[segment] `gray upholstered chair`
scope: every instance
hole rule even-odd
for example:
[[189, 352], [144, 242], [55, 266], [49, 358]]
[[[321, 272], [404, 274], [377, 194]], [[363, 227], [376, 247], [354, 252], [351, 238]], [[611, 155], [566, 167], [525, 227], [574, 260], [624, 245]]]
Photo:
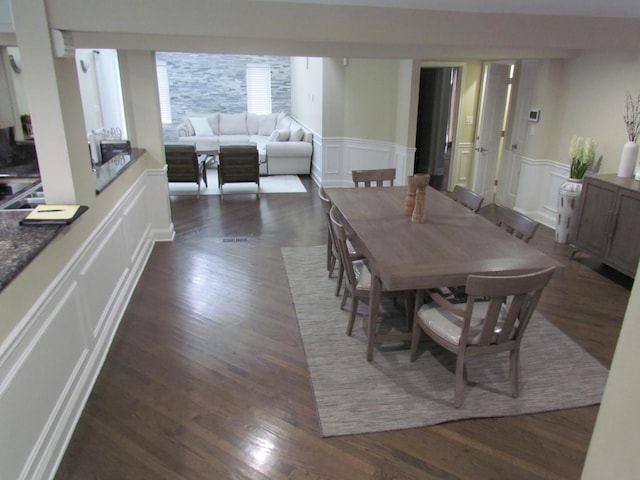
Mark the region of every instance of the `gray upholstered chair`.
[[384, 186], [384, 181], [389, 182], [389, 186], [393, 186], [396, 174], [395, 168], [389, 169], [380, 169], [358, 170], [352, 170], [352, 179], [356, 188], [357, 188], [362, 184], [366, 187], [376, 186], [379, 187]]
[[416, 314], [413, 327], [410, 358], [412, 363], [417, 357], [419, 340], [423, 331], [440, 346], [457, 355], [454, 403], [456, 407], [461, 407], [465, 362], [473, 356], [510, 352], [510, 379], [512, 397], [519, 396], [518, 380], [519, 360], [519, 350], [524, 333], [534, 311], [542, 292], [552, 277], [555, 267], [551, 267], [534, 273], [514, 276], [491, 276], [469, 275], [466, 285], [467, 300], [466, 305], [455, 305], [447, 301], [437, 292], [429, 292], [433, 302], [423, 305], [423, 291], [416, 294]]
[[201, 181], [208, 187], [205, 163], [200, 161], [196, 151], [195, 145], [189, 144], [165, 144], [165, 155], [167, 166], [167, 176], [169, 182], [195, 182], [198, 186], [198, 196], [200, 193]]
[[257, 196], [260, 196], [259, 156], [256, 144], [247, 144], [243, 145], [221, 145], [219, 153], [218, 178], [218, 183], [221, 194], [223, 197], [223, 186], [228, 183], [238, 183], [251, 182], [257, 184]]

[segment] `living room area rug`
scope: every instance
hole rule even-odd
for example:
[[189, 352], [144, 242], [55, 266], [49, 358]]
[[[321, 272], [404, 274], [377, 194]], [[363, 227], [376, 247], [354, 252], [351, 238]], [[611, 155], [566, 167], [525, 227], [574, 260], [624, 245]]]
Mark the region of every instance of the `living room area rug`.
[[[273, 175], [271, 176], [260, 176], [260, 194], [275, 193], [305, 193], [306, 189], [300, 180], [297, 175]], [[201, 182], [200, 195], [221, 195], [218, 186], [217, 168], [207, 168], [207, 176], [208, 188]], [[187, 183], [169, 182], [169, 191], [170, 195], [197, 195], [198, 191], [198, 187], [195, 182]], [[234, 183], [224, 184], [224, 194], [237, 194], [242, 193], [251, 194], [255, 194], [257, 190], [256, 183]]]
[[[463, 393], [463, 405], [459, 408], [453, 407], [455, 356], [438, 346], [424, 335], [417, 361], [409, 362], [409, 342], [376, 346], [372, 362], [366, 362], [366, 335], [362, 326], [367, 310], [366, 299], [359, 310], [352, 336], [346, 336], [349, 302], [344, 310], [340, 310], [341, 297], [334, 296], [336, 278], [328, 278], [326, 267], [326, 245], [311, 247], [282, 247], [282, 252], [313, 387], [321, 430], [324, 437], [420, 427], [464, 419], [509, 416], [594, 405], [600, 402], [609, 371], [538, 312], [533, 317], [523, 339], [520, 355], [520, 397], [511, 398], [508, 370], [508, 353], [471, 358], [467, 365], [467, 381]], [[381, 328], [404, 319], [403, 303], [399, 298], [396, 307], [391, 299], [384, 298], [381, 302]]]

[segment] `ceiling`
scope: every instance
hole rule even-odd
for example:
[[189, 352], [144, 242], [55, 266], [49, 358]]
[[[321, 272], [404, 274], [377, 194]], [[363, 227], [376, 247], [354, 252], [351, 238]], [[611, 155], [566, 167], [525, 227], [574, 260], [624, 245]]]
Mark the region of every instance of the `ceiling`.
[[527, 14], [602, 17], [619, 17], [640, 18], [640, 0], [499, 0], [261, 0], [265, 1], [278, 1], [292, 3], [332, 5], [341, 5], [400, 8], [447, 11], [486, 13]]

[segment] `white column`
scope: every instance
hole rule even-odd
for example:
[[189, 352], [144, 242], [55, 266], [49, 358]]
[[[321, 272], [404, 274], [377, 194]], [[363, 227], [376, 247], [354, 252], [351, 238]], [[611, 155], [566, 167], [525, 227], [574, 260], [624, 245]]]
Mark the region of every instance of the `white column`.
[[54, 58], [49, 25], [44, 0], [21, 0], [12, 2], [13, 13], [17, 44], [21, 54], [23, 82], [31, 116], [40, 171], [47, 203], [73, 203], [90, 204], [95, 196], [95, 185], [87, 143], [82, 106], [74, 58]]

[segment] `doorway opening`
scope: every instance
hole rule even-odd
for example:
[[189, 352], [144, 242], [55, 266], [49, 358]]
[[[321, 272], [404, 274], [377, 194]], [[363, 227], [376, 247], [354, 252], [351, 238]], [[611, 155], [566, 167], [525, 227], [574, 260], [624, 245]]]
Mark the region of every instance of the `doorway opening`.
[[439, 190], [448, 188], [451, 164], [452, 150], [455, 141], [456, 125], [457, 125], [461, 67], [423, 67], [420, 71], [420, 78], [417, 121], [416, 138], [416, 153], [414, 167], [414, 173], [427, 173], [431, 176], [430, 185]]

